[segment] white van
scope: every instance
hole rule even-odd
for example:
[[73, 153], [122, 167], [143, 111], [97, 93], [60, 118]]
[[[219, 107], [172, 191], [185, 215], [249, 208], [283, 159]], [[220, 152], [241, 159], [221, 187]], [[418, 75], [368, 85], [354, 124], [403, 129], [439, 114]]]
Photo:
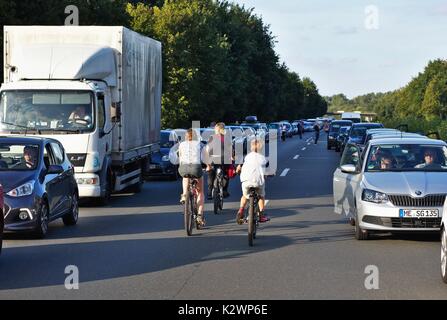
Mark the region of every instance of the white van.
[[356, 112], [343, 112], [341, 116], [341, 120], [350, 120], [354, 123], [360, 123], [361, 121], [361, 114]]

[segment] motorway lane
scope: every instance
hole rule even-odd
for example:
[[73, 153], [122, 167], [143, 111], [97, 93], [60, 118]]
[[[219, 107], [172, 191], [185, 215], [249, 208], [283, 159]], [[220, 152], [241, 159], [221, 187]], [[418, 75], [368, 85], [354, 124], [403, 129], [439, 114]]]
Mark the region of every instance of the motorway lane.
[[[240, 195], [238, 178], [231, 181], [230, 198], [226, 200], [224, 213], [216, 216], [212, 212], [211, 202], [207, 204], [207, 228], [188, 238], [183, 229], [182, 209], [178, 202], [181, 182], [153, 181], [146, 183], [141, 194], [115, 196], [110, 206], [102, 208], [82, 208], [78, 225], [69, 229], [60, 222], [51, 223], [48, 240], [34, 240], [21, 235], [8, 235], [0, 261], [0, 299], [36, 298], [105, 299], [362, 299], [432, 299], [447, 298], [446, 289], [439, 276], [439, 243], [434, 236], [382, 236], [370, 241], [360, 242], [354, 239], [353, 230], [343, 218], [333, 213], [332, 196], [332, 174], [339, 160], [339, 155], [333, 151], [327, 151], [324, 133], [317, 145], [305, 143], [312, 134], [307, 134], [302, 141], [297, 137], [278, 143], [279, 155], [277, 176], [267, 179], [268, 211], [272, 218], [270, 222], [261, 226], [253, 248], [247, 247], [247, 225], [239, 226], [234, 221]], [[67, 290], [64, 286], [65, 277], [64, 270], [67, 265], [75, 265], [79, 268], [80, 290]], [[379, 290], [366, 290], [364, 284], [366, 276], [364, 270], [367, 265], [376, 265], [379, 269]], [[284, 177], [279, 176], [285, 169], [290, 169]]]

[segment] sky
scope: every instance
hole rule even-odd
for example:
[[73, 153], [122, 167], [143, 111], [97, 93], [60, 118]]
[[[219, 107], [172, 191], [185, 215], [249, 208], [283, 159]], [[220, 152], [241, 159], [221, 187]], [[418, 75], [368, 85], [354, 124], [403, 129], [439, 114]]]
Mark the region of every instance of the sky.
[[265, 24], [268, 24], [277, 41], [275, 49], [279, 55], [281, 62], [285, 62], [291, 71], [297, 72], [302, 77], [309, 77], [315, 82], [321, 94], [326, 96], [343, 93], [350, 98], [371, 92], [384, 92], [394, 90], [404, 86], [426, 66], [429, 60], [440, 58], [447, 59], [447, 0], [233, 0], [233, 2], [243, 5], [247, 8], [254, 8], [254, 14], [261, 16]]

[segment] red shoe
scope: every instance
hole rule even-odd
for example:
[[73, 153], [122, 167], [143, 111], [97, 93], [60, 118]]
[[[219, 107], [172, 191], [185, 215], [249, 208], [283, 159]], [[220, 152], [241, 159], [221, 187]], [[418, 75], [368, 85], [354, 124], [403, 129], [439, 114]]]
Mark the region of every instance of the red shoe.
[[260, 223], [264, 223], [270, 221], [270, 217], [269, 217], [266, 215], [262, 213], [259, 214], [259, 218], [258, 220]]

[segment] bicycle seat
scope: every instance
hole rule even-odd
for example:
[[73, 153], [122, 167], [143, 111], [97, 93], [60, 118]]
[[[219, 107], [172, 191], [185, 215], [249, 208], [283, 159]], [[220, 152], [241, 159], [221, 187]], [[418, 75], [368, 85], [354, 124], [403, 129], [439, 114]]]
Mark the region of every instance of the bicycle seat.
[[200, 179], [198, 177], [193, 175], [188, 174], [183, 176], [184, 178], [195, 179]]

